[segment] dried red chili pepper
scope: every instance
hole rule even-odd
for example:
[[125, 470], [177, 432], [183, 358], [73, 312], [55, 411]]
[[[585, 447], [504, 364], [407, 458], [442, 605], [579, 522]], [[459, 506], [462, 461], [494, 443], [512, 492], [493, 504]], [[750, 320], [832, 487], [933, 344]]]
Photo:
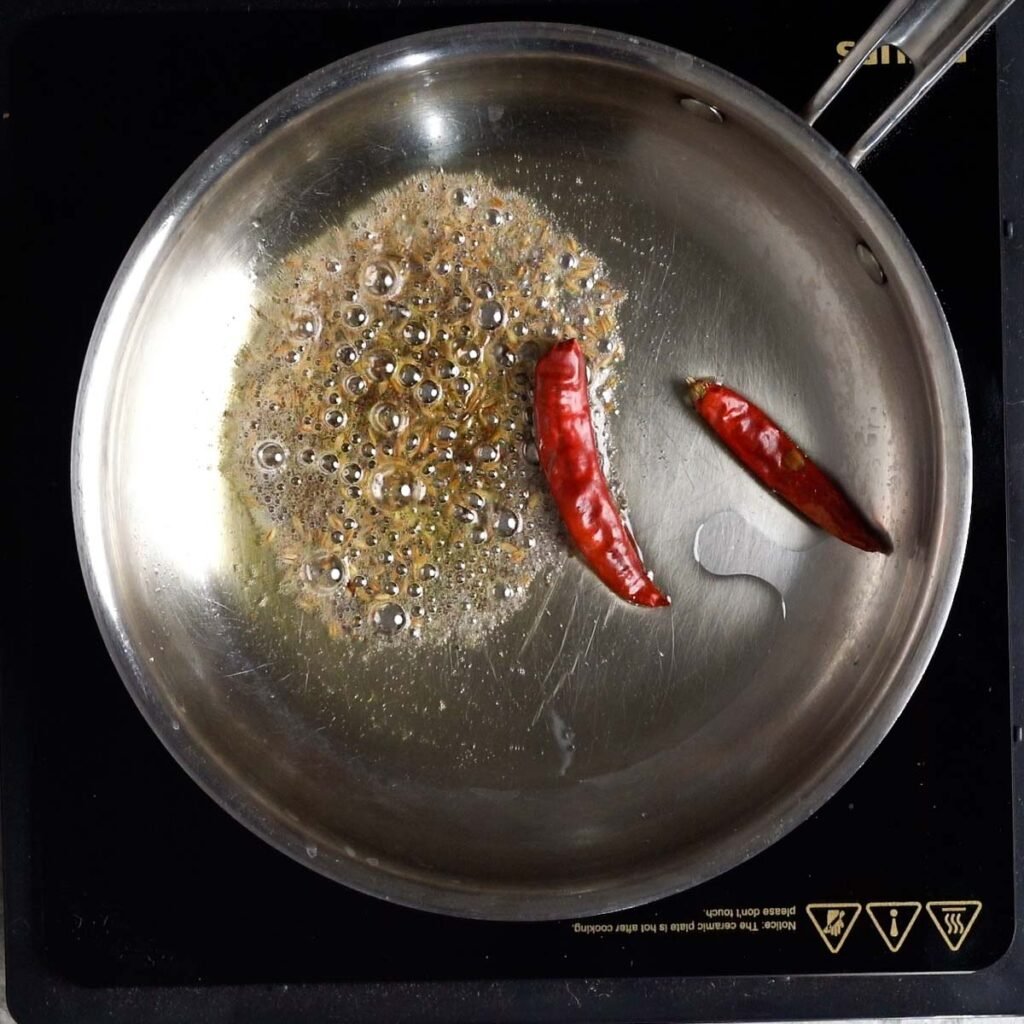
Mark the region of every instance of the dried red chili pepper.
[[633, 604], [649, 607], [669, 605], [670, 601], [648, 577], [634, 538], [624, 522], [602, 472], [589, 406], [585, 358], [576, 340], [558, 342], [538, 361], [535, 384], [535, 427], [541, 466], [566, 528], [591, 568], [614, 593]]
[[815, 524], [839, 539], [865, 551], [889, 553], [890, 546], [882, 534], [865, 519], [834, 481], [813, 463], [789, 436], [759, 408], [743, 396], [713, 379], [687, 379], [690, 396], [695, 409], [716, 434], [755, 477]]

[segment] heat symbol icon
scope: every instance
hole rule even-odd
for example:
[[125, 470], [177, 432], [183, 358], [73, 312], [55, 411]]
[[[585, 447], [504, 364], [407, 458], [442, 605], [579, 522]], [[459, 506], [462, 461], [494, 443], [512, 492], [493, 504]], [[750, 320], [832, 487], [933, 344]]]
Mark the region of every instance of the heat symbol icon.
[[931, 901], [926, 904], [927, 911], [937, 929], [951, 951], [955, 952], [959, 950], [979, 915], [982, 905], [979, 900], [963, 900], [961, 901]]

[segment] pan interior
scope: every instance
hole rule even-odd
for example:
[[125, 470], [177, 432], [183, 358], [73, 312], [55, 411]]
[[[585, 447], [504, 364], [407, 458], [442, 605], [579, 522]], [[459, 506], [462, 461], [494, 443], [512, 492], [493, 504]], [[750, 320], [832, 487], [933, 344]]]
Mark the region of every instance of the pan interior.
[[[692, 68], [693, 92], [719, 105], [725, 121], [708, 120], [667, 73], [592, 56], [513, 52], [401, 62], [316, 104], [245, 148], [205, 191], [155, 228], [101, 328], [81, 411], [82, 521], [99, 595], [140, 703], [167, 743], [211, 791], [265, 836], [325, 873], [403, 902], [507, 918], [605, 910], [686, 886], [736, 863], [807, 813], [824, 780], [841, 777], [882, 707], [894, 715], [910, 691], [902, 674], [933, 598], [929, 581], [943, 536], [949, 424], [941, 422], [935, 375], [899, 271], [885, 245], [816, 168], [761, 124], [753, 94]], [[675, 602], [669, 611], [634, 610], [610, 595], [575, 558], [547, 585], [537, 580], [527, 605], [480, 649], [396, 647], [367, 660], [276, 597], [276, 569], [252, 552], [249, 522], [226, 491], [217, 463], [235, 356], [253, 328], [252, 309], [280, 260], [389, 185], [437, 167], [482, 174], [535, 198], [604, 262], [630, 295], [620, 311], [627, 352], [612, 431], [617, 472], [645, 558]], [[718, 375], [768, 409], [893, 537], [892, 556], [864, 555], [813, 530], [746, 475], [703, 428], [679, 395], [685, 375]], [[755, 575], [713, 576], [693, 558], [697, 529], [723, 512], [738, 512], [765, 541], [750, 570], [768, 578], [785, 561], [784, 598]], [[869, 238], [890, 279], [880, 286], [865, 271], [855, 246]]]

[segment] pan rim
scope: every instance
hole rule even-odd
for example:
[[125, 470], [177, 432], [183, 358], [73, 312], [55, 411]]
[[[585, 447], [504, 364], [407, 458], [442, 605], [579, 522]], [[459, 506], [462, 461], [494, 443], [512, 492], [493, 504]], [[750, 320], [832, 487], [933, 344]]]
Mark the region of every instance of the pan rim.
[[[77, 398], [72, 439], [71, 485], [76, 543], [92, 608], [109, 653], [123, 681], [149, 725], [190, 777], [230, 814], [268, 843], [319, 873], [365, 893], [415, 908], [466, 917], [507, 920], [544, 920], [595, 915], [638, 905], [687, 889], [736, 866], [774, 843], [828, 801], [856, 772], [890, 729], [917, 688], [941, 635], [955, 592], [966, 547], [972, 486], [969, 415], [958, 359], [944, 314], [923, 267], [902, 230], [870, 186], [834, 147], [786, 107], [727, 71], [665, 45], [614, 31], [544, 22], [494, 22], [433, 31], [401, 38], [340, 59], [278, 92], [220, 136], [183, 173], [140, 230], [110, 286], [88, 345]], [[325, 851], [313, 860], [306, 853], [310, 837], [218, 767], [184, 729], [177, 730], [122, 622], [104, 540], [100, 491], [105, 455], [104, 431], [107, 390], [117, 365], [126, 317], [159, 259], [163, 240], [247, 151], [313, 107], [359, 85], [398, 71], [452, 59], [536, 52], [553, 57], [594, 57], [665, 75], [684, 89], [700, 86], [749, 113], [834, 188], [837, 200], [854, 209], [873, 237], [883, 242], [887, 267], [903, 288], [936, 384], [936, 399], [953, 435], [940, 441], [945, 452], [935, 490], [945, 496], [928, 569], [941, 578], [898, 650], [899, 680], [884, 687], [862, 714], [862, 724], [830, 767], [768, 815], [759, 815], [743, 832], [734, 834], [702, 870], [662, 870], [613, 887], [566, 891], [476, 888], [451, 879], [401, 875]]]

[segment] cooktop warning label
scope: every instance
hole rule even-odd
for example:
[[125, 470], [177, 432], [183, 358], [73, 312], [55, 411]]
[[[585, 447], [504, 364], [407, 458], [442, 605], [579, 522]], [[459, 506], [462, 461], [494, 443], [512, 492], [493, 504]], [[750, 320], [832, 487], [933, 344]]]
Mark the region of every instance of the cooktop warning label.
[[754, 936], [766, 934], [793, 933], [797, 931], [797, 905], [754, 905], [737, 907], [704, 907], [696, 917], [678, 920], [632, 921], [574, 921], [571, 926], [573, 933], [582, 936], [661, 935], [665, 936], [694, 935], [734, 935]]
[[[806, 920], [796, 904], [772, 903], [729, 906], [703, 906], [678, 917], [656, 914], [647, 919], [602, 918], [567, 922], [574, 936], [586, 939], [630, 939], [642, 943], [654, 940], [705, 940], [712, 945], [730, 947], [733, 940], [745, 944], [761, 940], [779, 950], [778, 939], [793, 937], [796, 947], [815, 946], [818, 940], [810, 937], [812, 930], [831, 954], [841, 954], [844, 966], [871, 956], [877, 962], [891, 954], [901, 954], [900, 961], [928, 949], [939, 950], [940, 944], [927, 928], [923, 935], [919, 926], [913, 940], [908, 941], [920, 918], [928, 916], [950, 951], [960, 952], [982, 910], [981, 900], [956, 900], [924, 901], [906, 899], [865, 902], [818, 902], [803, 904]], [[862, 925], [861, 934], [848, 944], [848, 939], [864, 911], [872, 926]]]
[[862, 908], [861, 903], [814, 903], [806, 905], [806, 911], [819, 935], [832, 954], [838, 953], [841, 949], [859, 916]]
[[898, 952], [909, 934], [922, 909], [922, 903], [915, 901], [869, 902], [865, 908], [867, 913], [888, 949], [893, 953]]
[[957, 952], [963, 944], [980, 913], [982, 906], [981, 900], [961, 900], [959, 901], [929, 901], [926, 905], [928, 914], [951, 951]]

